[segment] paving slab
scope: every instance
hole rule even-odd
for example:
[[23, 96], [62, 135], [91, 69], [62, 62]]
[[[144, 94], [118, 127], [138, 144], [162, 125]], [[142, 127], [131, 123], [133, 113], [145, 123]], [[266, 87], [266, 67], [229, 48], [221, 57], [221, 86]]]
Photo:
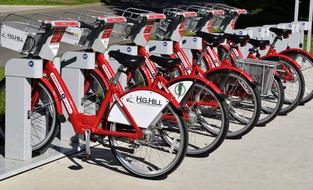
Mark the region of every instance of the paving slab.
[[178, 169], [172, 174], [165, 179], [157, 180], [147, 180], [141, 179], [131, 176], [119, 166], [112, 156], [111, 152], [107, 149], [99, 146], [92, 149], [93, 157], [91, 161], [83, 162], [74, 156], [68, 157], [51, 163], [0, 182], [0, 189], [9, 189], [11, 190], [23, 188], [23, 190], [46, 189], [82, 189], [86, 188], [99, 189], [113, 189], [117, 190], [134, 189], [139, 190], [144, 189], [171, 190], [175, 189], [182, 190], [187, 190], [191, 189], [196, 190], [208, 189], [229, 190], [237, 189], [244, 190], [313, 190], [313, 148], [312, 150], [313, 138], [312, 134], [313, 128], [312, 120], [313, 110], [313, 101], [308, 104], [298, 108], [287, 116], [282, 116], [278, 118], [265, 127], [257, 127], [250, 133], [240, 140], [226, 140], [220, 148], [208, 157], [204, 158], [186, 158]]

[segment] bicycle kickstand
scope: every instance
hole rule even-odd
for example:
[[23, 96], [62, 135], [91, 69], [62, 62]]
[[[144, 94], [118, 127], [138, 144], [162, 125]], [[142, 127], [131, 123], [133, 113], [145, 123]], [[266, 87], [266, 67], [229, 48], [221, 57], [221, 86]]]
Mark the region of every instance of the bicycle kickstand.
[[77, 156], [83, 160], [81, 161], [86, 161], [91, 158], [90, 140], [91, 135], [91, 131], [92, 130], [88, 129], [85, 132], [85, 143], [86, 141], [85, 148], [85, 153], [83, 153], [79, 155]]

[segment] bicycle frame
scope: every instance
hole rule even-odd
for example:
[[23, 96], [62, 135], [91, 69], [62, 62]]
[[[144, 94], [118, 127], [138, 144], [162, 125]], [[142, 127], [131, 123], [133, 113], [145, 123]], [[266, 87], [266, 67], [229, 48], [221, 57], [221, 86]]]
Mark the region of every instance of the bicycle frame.
[[[174, 42], [174, 51], [175, 55], [181, 59], [182, 61], [183, 66], [184, 74], [188, 74], [192, 76], [199, 76], [204, 77], [213, 74], [217, 72], [232, 71], [237, 73], [243, 76], [249, 81], [253, 84], [255, 82], [253, 78], [248, 74], [242, 70], [238, 68], [232, 66], [232, 65], [228, 60], [224, 60], [223, 62], [220, 61], [215, 51], [212, 47], [207, 47], [204, 57], [205, 61], [211, 66], [208, 71], [203, 71], [200, 67], [199, 65], [190, 63], [184, 51], [180, 46], [179, 42]], [[202, 52], [202, 50], [195, 50], [197, 51]]]
[[[53, 87], [52, 92], [56, 92], [61, 99], [68, 114], [70, 122], [71, 122], [76, 133], [83, 134], [85, 130], [90, 129], [94, 134], [107, 135], [120, 136], [124, 136], [133, 139], [139, 138], [142, 134], [140, 129], [128, 110], [119, 97], [123, 95], [123, 94], [115, 84], [110, 84], [110, 88], [109, 88], [106, 96], [101, 104], [100, 108], [98, 112], [95, 116], [79, 113], [67, 88], [57, 69], [56, 69], [51, 61], [46, 61], [44, 65], [44, 73], [51, 78], [51, 82]], [[106, 110], [110, 104], [110, 102], [113, 97], [116, 99], [116, 102], [121, 108], [131, 123], [135, 131], [135, 133], [120, 132], [116, 131], [112, 131], [98, 127], [104, 114]]]

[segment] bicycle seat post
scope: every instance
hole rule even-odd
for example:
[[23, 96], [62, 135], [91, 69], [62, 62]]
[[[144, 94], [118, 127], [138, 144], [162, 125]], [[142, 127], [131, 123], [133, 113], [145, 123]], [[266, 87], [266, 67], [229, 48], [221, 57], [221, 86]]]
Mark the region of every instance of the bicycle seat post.
[[116, 74], [112, 80], [111, 80], [113, 84], [118, 84], [119, 79], [122, 73], [126, 72], [124, 71], [125, 67], [126, 66], [120, 65], [116, 73]]

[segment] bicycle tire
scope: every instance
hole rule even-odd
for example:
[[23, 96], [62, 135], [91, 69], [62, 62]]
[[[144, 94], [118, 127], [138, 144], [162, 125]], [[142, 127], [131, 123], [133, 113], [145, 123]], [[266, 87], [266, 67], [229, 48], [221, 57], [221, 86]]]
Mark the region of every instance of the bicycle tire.
[[[214, 90], [207, 86], [200, 83], [194, 83], [190, 90], [189, 94], [187, 94], [181, 104], [183, 106], [187, 105], [192, 111], [192, 113], [195, 113], [197, 120], [193, 123], [187, 124], [188, 126], [189, 141], [188, 145], [187, 154], [189, 156], [198, 156], [202, 157], [208, 155], [218, 148], [223, 142], [226, 136], [228, 130], [229, 122], [227, 109], [227, 105], [224, 99], [219, 96]], [[208, 102], [213, 102], [217, 105], [211, 106], [207, 106], [195, 105], [196, 103], [201, 101]], [[170, 84], [172, 85], [176, 83]]]
[[[99, 108], [107, 92], [108, 88], [102, 80], [102, 79], [98, 74], [98, 73], [93, 70], [86, 70], [84, 73], [85, 77], [84, 88], [84, 95], [82, 99], [83, 111], [84, 114], [91, 115], [96, 115]], [[108, 113], [108, 109], [105, 113], [106, 114]]]
[[[57, 118], [56, 108], [55, 103], [56, 100], [54, 100], [52, 95], [48, 88], [46, 87], [44, 83], [39, 80], [37, 80], [32, 82], [32, 94], [33, 96], [35, 90], [39, 88], [40, 90], [36, 90], [40, 92], [39, 94], [42, 94], [41, 91], [45, 93], [46, 93], [47, 97], [45, 98], [41, 98], [42, 100], [47, 98], [49, 103], [43, 105], [51, 105], [52, 107], [49, 111], [51, 114], [51, 109], [55, 111], [52, 111], [52, 115], [49, 117], [53, 118], [53, 120], [52, 125], [51, 123], [49, 127], [50, 129], [47, 136], [47, 133], [44, 138], [40, 141], [42, 142], [36, 144], [32, 143], [33, 136], [38, 135], [43, 129], [36, 130], [34, 126], [38, 127], [38, 125], [34, 125], [33, 123], [32, 116], [34, 115], [34, 111], [33, 110], [31, 116], [30, 114], [31, 126], [31, 140], [32, 152], [33, 156], [39, 155], [44, 153], [52, 142], [58, 133], [59, 131], [59, 122]], [[0, 83], [0, 88], [1, 90], [5, 90], [5, 79], [3, 79]], [[35, 117], [36, 120], [39, 117]], [[37, 116], [41, 114], [39, 112], [38, 115]], [[40, 108], [36, 108], [39, 109], [38, 112]]]
[[[180, 140], [178, 144], [179, 148], [170, 146], [158, 135], [152, 135], [151, 138], [153, 138], [153, 144], [152, 141], [150, 146], [149, 141], [144, 142], [144, 139], [131, 141], [126, 137], [119, 137], [109, 136], [109, 142], [111, 146], [111, 150], [113, 154], [116, 159], [122, 166], [126, 170], [137, 177], [153, 179], [156, 178], [160, 178], [168, 175], [174, 171], [182, 162], [184, 158], [187, 149], [188, 137], [188, 133], [180, 112], [170, 103], [163, 111], [164, 114], [168, 110], [170, 110], [177, 120], [175, 121], [177, 122], [175, 126], [179, 127], [175, 129], [170, 129], [174, 132], [180, 131], [178, 132]], [[160, 151], [164, 153], [168, 151], [175, 154], [169, 154], [174, 156], [173, 160], [163, 168], [160, 167], [154, 164], [147, 163], [152, 160], [152, 150], [155, 150], [157, 145], [164, 146], [160, 148]], [[139, 155], [137, 155], [138, 151], [136, 152], [140, 146], [141, 145], [145, 145], [145, 148], [151, 146], [151, 149], [142, 154], [146, 155], [149, 154], [149, 159], [141, 158], [136, 158], [140, 156], [142, 150], [139, 151]], [[122, 153], [123, 150], [120, 148], [121, 144], [127, 140], [126, 145], [125, 145], [127, 149], [132, 148], [134, 152], [129, 154], [126, 152]], [[164, 159], [169, 158], [169, 155], [163, 156], [158, 155], [155, 159], [157, 161], [164, 158]], [[111, 123], [110, 128], [113, 132], [117, 130], [116, 124]], [[139, 169], [131, 164], [137, 164], [138, 168], [140, 160], [143, 166]], [[132, 159], [137, 159], [134, 161], [129, 161]], [[156, 129], [155, 133], [159, 132]], [[122, 143], [118, 145], [117, 141], [118, 142]], [[158, 140], [160, 143], [156, 144]], [[151, 128], [156, 126], [150, 126]], [[120, 142], [118, 138], [121, 138]]]
[[313, 73], [313, 59], [309, 56], [305, 54], [293, 52], [285, 52], [284, 55], [285, 55], [296, 61], [301, 67], [301, 72], [304, 78], [305, 84], [305, 90], [303, 98], [300, 103], [300, 104], [304, 104], [312, 100], [313, 98], [313, 83], [312, 79]]
[[[223, 71], [219, 72], [207, 73], [206, 78], [207, 79], [212, 82], [220, 88], [227, 96], [227, 98], [230, 116], [230, 122], [229, 127], [230, 129], [227, 134], [227, 138], [240, 138], [245, 135], [249, 133], [254, 127], [257, 123], [259, 119], [261, 110], [261, 104], [260, 93], [256, 86], [249, 82], [246, 78], [239, 74], [230, 70], [226, 71], [228, 72]], [[242, 98], [246, 98], [240, 95], [235, 93], [234, 89], [230, 89], [233, 91], [234, 95], [232, 95], [227, 91], [229, 86], [234, 86], [234, 81], [228, 80], [232, 78], [236, 80], [235, 84], [241, 84], [241, 89], [235, 91], [240, 90], [244, 92], [248, 89], [245, 88], [248, 88], [251, 95], [246, 100], [252, 99], [251, 102], [249, 103], [246, 103], [248, 107], [251, 107], [250, 103], [251, 103], [253, 104], [253, 111], [248, 115], [252, 117], [247, 118], [247, 112], [244, 114], [239, 113], [240, 105], [244, 108], [244, 102]], [[238, 108], [237, 111], [233, 108]], [[244, 83], [245, 87], [242, 87]], [[238, 99], [236, 102], [236, 98]], [[238, 106], [235, 105], [238, 104]]]
[[[205, 127], [200, 125], [205, 125], [199, 121], [195, 122], [201, 126], [192, 125], [193, 127], [188, 126], [189, 138], [189, 145], [186, 153], [188, 156], [203, 157], [208, 155], [215, 150], [221, 145], [224, 140], [227, 133], [229, 123], [228, 116], [226, 109], [227, 106], [225, 100], [220, 97], [216, 92], [209, 87], [205, 85], [195, 82], [192, 88], [196, 87], [205, 89], [205, 91], [212, 95], [212, 98], [216, 101], [219, 106], [221, 113], [222, 122], [220, 126], [220, 132], [214, 133]], [[176, 70], [175, 73], [171, 73], [167, 76], [167, 80], [171, 80], [182, 74]], [[199, 140], [205, 138], [208, 140], [201, 140], [206, 143], [201, 146], [196, 144], [196, 142], [191, 142]], [[202, 116], [196, 116], [202, 119], [202, 122], [211, 122], [209, 121], [203, 121], [209, 118], [204, 119]], [[186, 106], [186, 102], [181, 102], [181, 106]], [[170, 85], [174, 85], [176, 83], [170, 83]], [[140, 73], [140, 70], [136, 71]], [[176, 81], [179, 83], [182, 81]], [[138, 85], [138, 82], [134, 83]], [[197, 136], [197, 132], [199, 132], [198, 134]], [[144, 76], [146, 75], [141, 75]], [[140, 83], [143, 84], [145, 83]]]
[[[303, 98], [305, 86], [305, 83], [304, 78], [299, 68], [298, 68], [293, 64], [288, 61], [290, 60], [286, 60], [280, 57], [269, 57], [265, 59], [267, 60], [271, 60], [279, 62], [279, 63], [284, 65], [287, 69], [291, 70], [292, 74], [292, 76], [296, 79], [292, 80], [284, 80], [284, 70], [279, 68], [282, 67], [279, 65], [277, 69], [278, 76], [281, 80], [284, 86], [284, 90], [285, 98], [283, 107], [280, 112], [280, 115], [286, 115], [295, 109], [299, 104]], [[297, 94], [293, 99], [295, 100], [291, 100], [292, 92], [288, 92], [291, 90], [295, 90]], [[298, 87], [288, 87], [285, 85], [293, 85], [291, 84], [295, 82], [294, 81], [298, 83]]]
[[[282, 107], [284, 103], [284, 89], [281, 81], [279, 77], [275, 76], [274, 79], [270, 95], [265, 97], [261, 97], [261, 115], [256, 125], [259, 126], [263, 126], [275, 119], [279, 114]], [[270, 102], [271, 103], [273, 99], [277, 99], [276, 103], [272, 103], [275, 105], [274, 108], [274, 109], [269, 108], [265, 108], [265, 102], [264, 102], [267, 98]], [[265, 115], [265, 117], [261, 116], [264, 115]], [[276, 94], [275, 92], [276, 90]]]

